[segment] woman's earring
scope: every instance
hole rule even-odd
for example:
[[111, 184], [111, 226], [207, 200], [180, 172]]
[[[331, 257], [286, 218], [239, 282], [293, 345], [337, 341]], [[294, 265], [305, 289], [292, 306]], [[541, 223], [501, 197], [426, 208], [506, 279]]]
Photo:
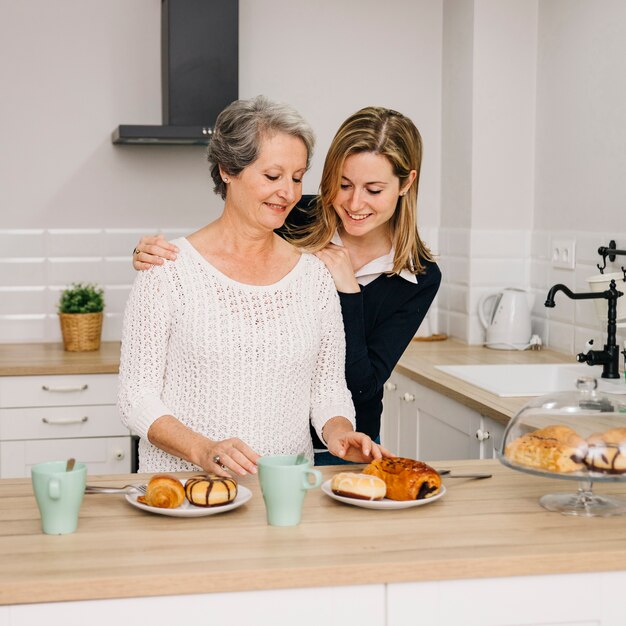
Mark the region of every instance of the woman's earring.
[[228, 183], [229, 181], [229, 179], [228, 178], [224, 178], [223, 181], [224, 183]]

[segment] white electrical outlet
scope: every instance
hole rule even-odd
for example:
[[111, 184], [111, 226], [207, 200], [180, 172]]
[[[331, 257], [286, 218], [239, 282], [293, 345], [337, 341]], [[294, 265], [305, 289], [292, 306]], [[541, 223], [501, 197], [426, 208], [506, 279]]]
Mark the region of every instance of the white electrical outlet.
[[575, 240], [556, 239], [552, 241], [551, 251], [552, 250], [551, 258], [553, 267], [565, 269], [575, 269]]

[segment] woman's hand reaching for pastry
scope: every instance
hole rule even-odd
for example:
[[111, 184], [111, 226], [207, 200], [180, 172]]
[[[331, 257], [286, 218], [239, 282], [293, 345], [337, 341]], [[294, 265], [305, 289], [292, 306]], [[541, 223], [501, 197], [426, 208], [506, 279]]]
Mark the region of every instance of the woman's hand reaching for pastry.
[[176, 260], [176, 254], [179, 250], [176, 246], [166, 241], [162, 234], [151, 236], [146, 236], [142, 237], [133, 252], [132, 261], [134, 270], [145, 270], [155, 265], [162, 265], [165, 259], [173, 261]]
[[170, 454], [184, 459], [201, 468], [206, 472], [225, 477], [231, 477], [231, 472], [242, 476], [250, 473], [257, 474], [257, 461], [261, 457], [244, 442], [236, 437], [218, 441], [209, 439], [203, 435], [194, 431], [171, 415], [163, 415], [154, 421], [148, 431], [148, 439], [152, 444]]
[[396, 456], [379, 444], [375, 443], [369, 436], [363, 433], [354, 431], [349, 421], [343, 417], [335, 417], [328, 421], [324, 427], [323, 436], [329, 451], [334, 455], [344, 460], [359, 463], [368, 463], [375, 459], [379, 459], [383, 457], [391, 457]]
[[222, 476], [229, 477], [233, 473], [242, 476], [257, 473], [257, 462], [260, 456], [246, 444], [241, 440], [237, 438], [231, 438], [220, 441], [213, 441], [203, 449], [201, 462], [197, 463], [206, 471]]

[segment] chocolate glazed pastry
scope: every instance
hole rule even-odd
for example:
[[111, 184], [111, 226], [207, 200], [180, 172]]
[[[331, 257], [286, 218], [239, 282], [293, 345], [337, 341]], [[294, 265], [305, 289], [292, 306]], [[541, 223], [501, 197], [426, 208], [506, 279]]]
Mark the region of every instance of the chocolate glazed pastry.
[[212, 474], [194, 476], [188, 479], [185, 484], [185, 494], [188, 500], [192, 505], [204, 507], [208, 507], [224, 505], [233, 501], [237, 495], [237, 483], [235, 479], [226, 477], [222, 477]]
[[385, 458], [373, 461], [364, 469], [364, 473], [377, 476], [387, 484], [386, 498], [401, 501], [422, 499], [430, 497], [438, 493], [441, 487], [441, 478], [437, 471], [425, 463], [407, 458], [397, 457], [395, 458]]
[[596, 433], [590, 436], [587, 440], [589, 446], [585, 462], [590, 470], [606, 473], [621, 474], [626, 472], [626, 428], [615, 428], [602, 433]]

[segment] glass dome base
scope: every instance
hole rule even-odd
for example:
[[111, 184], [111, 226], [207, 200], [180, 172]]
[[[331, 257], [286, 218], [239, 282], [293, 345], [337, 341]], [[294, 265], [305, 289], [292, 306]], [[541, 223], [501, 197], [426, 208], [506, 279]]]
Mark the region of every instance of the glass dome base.
[[615, 497], [597, 495], [592, 492], [591, 488], [582, 487], [575, 493], [567, 493], [547, 494], [540, 498], [539, 502], [546, 510], [558, 512], [564, 515], [591, 517], [597, 516], [602, 517], [626, 514], [626, 501]]

